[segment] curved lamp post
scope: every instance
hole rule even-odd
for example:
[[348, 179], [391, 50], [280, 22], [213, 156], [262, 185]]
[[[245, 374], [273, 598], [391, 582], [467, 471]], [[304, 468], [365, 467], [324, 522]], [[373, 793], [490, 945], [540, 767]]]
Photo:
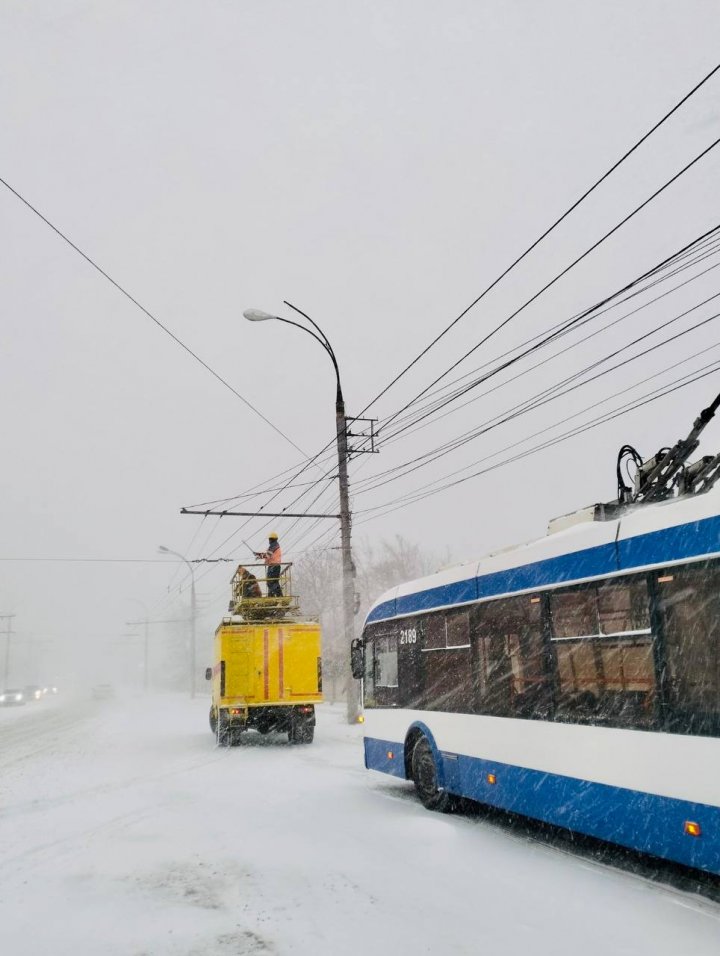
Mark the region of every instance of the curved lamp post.
[[184, 562], [187, 566], [191, 575], [191, 636], [190, 659], [190, 694], [191, 698], [195, 698], [196, 684], [195, 676], [196, 652], [196, 597], [194, 571], [195, 569], [189, 560], [181, 554], [161, 545], [157, 548], [159, 552], [175, 556]]
[[356, 722], [359, 711], [357, 696], [354, 692], [355, 685], [350, 672], [350, 646], [353, 636], [354, 612], [354, 568], [351, 551], [351, 522], [349, 500], [347, 431], [344, 402], [337, 359], [328, 338], [319, 326], [305, 313], [290, 306], [310, 322], [316, 332], [297, 322], [256, 309], [245, 310], [242, 315], [251, 322], [276, 321], [298, 328], [316, 340], [328, 354], [335, 370], [337, 386], [335, 407], [340, 507], [342, 566], [343, 619], [348, 652], [346, 665], [347, 685], [347, 718], [350, 723]]

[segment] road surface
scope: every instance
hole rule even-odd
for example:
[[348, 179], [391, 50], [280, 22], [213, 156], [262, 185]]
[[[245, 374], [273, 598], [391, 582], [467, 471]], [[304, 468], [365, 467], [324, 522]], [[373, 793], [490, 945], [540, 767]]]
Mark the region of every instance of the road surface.
[[229, 956], [233, 954], [297, 954], [357, 956], [491, 953], [495, 956], [716, 956], [720, 950], [720, 906], [523, 838], [476, 816], [429, 814], [415, 800], [411, 785], [363, 770], [360, 728], [344, 725], [342, 708], [321, 707], [314, 745], [290, 748], [282, 736], [262, 738], [252, 733], [239, 748], [217, 749], [207, 726], [208, 700], [170, 696], [99, 701], [57, 698], [0, 713], [0, 953], [46, 956]]

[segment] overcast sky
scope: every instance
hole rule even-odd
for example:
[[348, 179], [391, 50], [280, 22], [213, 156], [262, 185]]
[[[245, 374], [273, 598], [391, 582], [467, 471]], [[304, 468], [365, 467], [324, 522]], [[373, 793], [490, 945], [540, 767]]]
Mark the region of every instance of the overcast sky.
[[[420, 2], [253, 2], [6, 0], [0, 5], [0, 106], [3, 118], [0, 174], [292, 441], [285, 440], [188, 355], [6, 189], [0, 187], [1, 366], [4, 455], [0, 472], [1, 558], [156, 558], [159, 543], [193, 558], [243, 555], [242, 537], [261, 547], [268, 525], [256, 520], [223, 547], [240, 520], [207, 521], [179, 515], [180, 506], [240, 494], [315, 453], [333, 437], [334, 379], [331, 363], [311, 338], [278, 323], [252, 326], [241, 318], [248, 306], [292, 316], [281, 301], [293, 301], [323, 326], [337, 354], [349, 413], [357, 413], [569, 205], [717, 63], [720, 10], [716, 2], [531, 0]], [[362, 482], [476, 426], [720, 290], [714, 272], [533, 373], [351, 466], [357, 541], [403, 536], [460, 560], [543, 533], [549, 517], [614, 495], [615, 452], [629, 440], [646, 456], [680, 437], [720, 389], [720, 373], [557, 447], [371, 521], [362, 513], [516, 442], [720, 340], [712, 322], [652, 355], [384, 487], [364, 491]], [[716, 76], [369, 412], [381, 418], [394, 412], [720, 135], [720, 75]], [[48, 640], [57, 658], [72, 659], [122, 635], [145, 603], [155, 617], [172, 616], [187, 598], [186, 575], [165, 564], [43, 563], [1, 561], [0, 612], [16, 613], [17, 642]], [[461, 375], [599, 300], [720, 221], [716, 149], [457, 370]], [[229, 564], [198, 571], [205, 641], [226, 605]], [[295, 527], [275, 522], [291, 560], [310, 546], [332, 546], [335, 524]], [[701, 451], [720, 448], [720, 426], [711, 425]], [[334, 484], [311, 510], [335, 511]], [[680, 322], [678, 331], [713, 312], [707, 310]], [[298, 488], [275, 502], [287, 507]], [[312, 466], [300, 481], [323, 475]]]

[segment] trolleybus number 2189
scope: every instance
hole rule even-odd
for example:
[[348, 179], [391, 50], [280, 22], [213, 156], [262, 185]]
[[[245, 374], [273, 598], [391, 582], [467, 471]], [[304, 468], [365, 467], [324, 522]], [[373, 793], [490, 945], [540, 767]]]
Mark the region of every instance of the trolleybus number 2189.
[[415, 644], [417, 640], [417, 628], [409, 628], [407, 629], [400, 629], [400, 645], [411, 644]]

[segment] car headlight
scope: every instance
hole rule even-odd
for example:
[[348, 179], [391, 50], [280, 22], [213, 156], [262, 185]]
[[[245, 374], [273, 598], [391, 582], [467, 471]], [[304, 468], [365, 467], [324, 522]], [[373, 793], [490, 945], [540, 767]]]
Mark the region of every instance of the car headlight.
[[22, 699], [22, 694], [16, 694], [15, 696], [15, 700], [17, 701], [21, 701]]

